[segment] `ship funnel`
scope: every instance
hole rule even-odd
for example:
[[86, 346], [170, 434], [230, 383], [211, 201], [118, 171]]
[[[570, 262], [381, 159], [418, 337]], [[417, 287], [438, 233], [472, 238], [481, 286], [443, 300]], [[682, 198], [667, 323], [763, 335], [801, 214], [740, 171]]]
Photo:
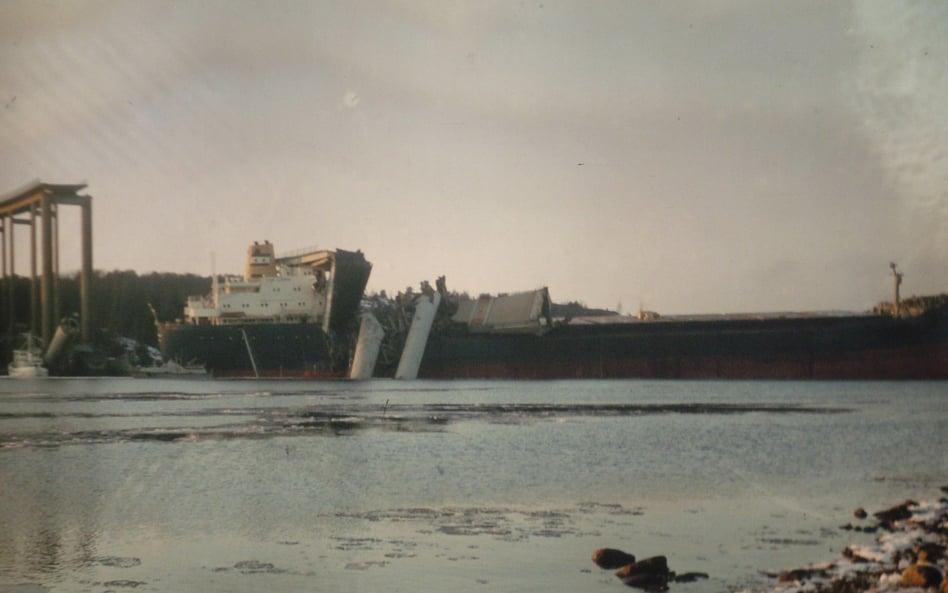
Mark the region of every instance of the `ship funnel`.
[[245, 280], [250, 281], [258, 278], [277, 276], [274, 246], [267, 241], [263, 244], [255, 243], [248, 248], [245, 272]]

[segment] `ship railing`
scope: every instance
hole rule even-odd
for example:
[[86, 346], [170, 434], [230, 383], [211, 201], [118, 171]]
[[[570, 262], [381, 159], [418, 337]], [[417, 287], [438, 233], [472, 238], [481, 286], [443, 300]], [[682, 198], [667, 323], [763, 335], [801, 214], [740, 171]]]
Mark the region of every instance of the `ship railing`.
[[204, 308], [213, 306], [213, 299], [207, 297], [199, 296], [188, 296], [187, 299], [187, 307], [196, 308]]

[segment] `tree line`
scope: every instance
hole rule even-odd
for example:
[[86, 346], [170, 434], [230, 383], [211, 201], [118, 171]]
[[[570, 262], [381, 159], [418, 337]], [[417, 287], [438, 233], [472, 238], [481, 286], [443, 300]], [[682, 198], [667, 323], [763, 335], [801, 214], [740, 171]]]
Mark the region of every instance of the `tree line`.
[[[153, 306], [160, 321], [170, 321], [180, 318], [188, 296], [209, 294], [211, 287], [211, 277], [192, 274], [160, 273], [139, 274], [130, 270], [95, 271], [93, 275], [91, 308], [92, 328], [112, 335], [131, 338], [143, 344], [157, 346], [157, 334], [153, 315], [148, 305]], [[0, 279], [0, 336], [14, 336], [30, 330], [31, 306], [30, 277], [14, 276]], [[79, 273], [61, 276], [58, 281], [59, 286], [60, 316], [66, 316], [80, 313]], [[611, 311], [589, 308], [579, 302], [570, 302], [563, 304], [552, 304], [553, 317], [567, 317], [596, 314], [615, 314]], [[10, 313], [8, 286], [12, 282], [14, 291], [12, 320]], [[459, 298], [469, 295], [453, 293]], [[379, 294], [385, 298], [384, 290]]]
[[[180, 317], [188, 296], [209, 293], [212, 278], [189, 274], [161, 273], [138, 274], [134, 271], [94, 271], [90, 307], [93, 327], [98, 331], [104, 331], [113, 335], [131, 338], [148, 345], [157, 346], [157, 333], [150, 305], [154, 308], [159, 320], [170, 321]], [[16, 334], [29, 330], [31, 321], [31, 282], [29, 277], [14, 276], [0, 280], [0, 334]], [[60, 313], [63, 317], [78, 313], [80, 309], [79, 274], [61, 276], [58, 280]], [[14, 293], [12, 319], [8, 300], [11, 281]]]

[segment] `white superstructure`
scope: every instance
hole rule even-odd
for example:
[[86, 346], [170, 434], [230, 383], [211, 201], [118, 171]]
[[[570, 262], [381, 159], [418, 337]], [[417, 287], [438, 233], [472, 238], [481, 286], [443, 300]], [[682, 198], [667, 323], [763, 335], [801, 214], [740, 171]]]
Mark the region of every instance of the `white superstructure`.
[[328, 311], [333, 278], [333, 252], [312, 250], [279, 258], [275, 257], [272, 243], [264, 242], [263, 244], [255, 243], [248, 249], [247, 265], [244, 277], [228, 276], [221, 281], [214, 275], [211, 295], [189, 297], [184, 311], [185, 323], [201, 325], [220, 325], [235, 323], [311, 322], [325, 324]]

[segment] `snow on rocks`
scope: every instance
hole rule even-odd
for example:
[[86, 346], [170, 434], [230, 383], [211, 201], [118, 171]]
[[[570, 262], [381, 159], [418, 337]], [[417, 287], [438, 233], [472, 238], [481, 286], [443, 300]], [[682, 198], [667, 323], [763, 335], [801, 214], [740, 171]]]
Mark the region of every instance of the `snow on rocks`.
[[874, 545], [849, 545], [836, 562], [785, 571], [775, 575], [777, 582], [770, 590], [774, 593], [859, 593], [870, 590], [875, 593], [920, 591], [948, 593], [948, 579], [943, 578], [948, 570], [946, 551], [948, 544], [948, 498], [935, 501], [908, 501], [872, 515], [879, 523], [877, 527], [881, 532]]

